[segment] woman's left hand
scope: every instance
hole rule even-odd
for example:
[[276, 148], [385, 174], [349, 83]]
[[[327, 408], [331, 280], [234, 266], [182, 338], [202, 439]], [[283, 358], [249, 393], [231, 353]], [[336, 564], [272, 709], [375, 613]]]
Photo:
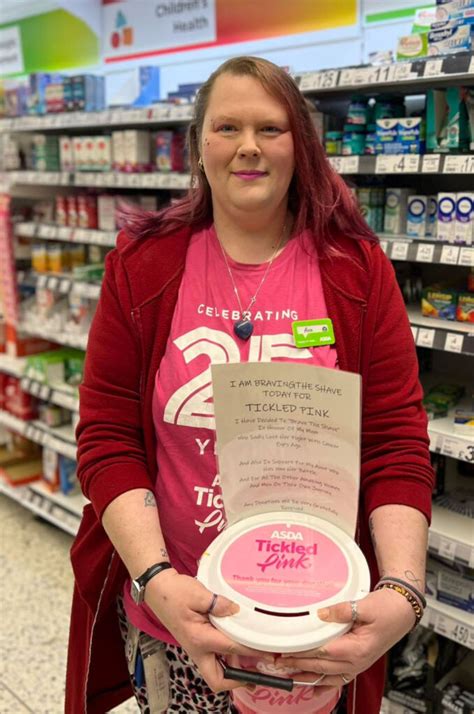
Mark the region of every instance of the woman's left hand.
[[[352, 680], [360, 673], [366, 670], [408, 632], [414, 626], [415, 616], [412, 607], [400, 593], [389, 589], [383, 589], [371, 593], [357, 602], [357, 619], [350, 631], [333, 641], [319, 648], [305, 652], [279, 656], [276, 660], [276, 666], [296, 668], [301, 671], [301, 675], [292, 675], [294, 679], [310, 682], [320, 678], [318, 685], [338, 688]], [[320, 619], [329, 622], [345, 623], [351, 621], [351, 606], [349, 602], [339, 603], [319, 612]]]

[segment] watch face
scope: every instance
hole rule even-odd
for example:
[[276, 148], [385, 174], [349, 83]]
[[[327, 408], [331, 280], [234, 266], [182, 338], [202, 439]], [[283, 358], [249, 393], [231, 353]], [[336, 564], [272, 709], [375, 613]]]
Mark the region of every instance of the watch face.
[[137, 580], [131, 580], [131, 595], [132, 599], [136, 604], [140, 604], [143, 599], [143, 593], [144, 589], [139, 584]]

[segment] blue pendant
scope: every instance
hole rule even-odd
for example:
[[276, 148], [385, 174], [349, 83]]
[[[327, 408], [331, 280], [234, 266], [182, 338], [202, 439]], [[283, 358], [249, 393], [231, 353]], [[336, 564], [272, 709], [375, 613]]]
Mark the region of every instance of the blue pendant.
[[234, 333], [240, 338], [244, 340], [248, 340], [253, 332], [254, 327], [251, 321], [244, 319], [234, 322]]

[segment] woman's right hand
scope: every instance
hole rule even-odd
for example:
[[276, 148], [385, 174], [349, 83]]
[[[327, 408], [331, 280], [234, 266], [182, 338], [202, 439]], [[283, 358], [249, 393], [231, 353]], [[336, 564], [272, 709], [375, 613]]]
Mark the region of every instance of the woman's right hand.
[[[237, 688], [244, 685], [240, 682], [224, 678], [222, 668], [216, 656], [221, 655], [227, 658], [237, 655], [245, 656], [273, 662], [275, 657], [267, 652], [261, 652], [236, 643], [213, 626], [210, 622], [207, 614], [214, 594], [197, 580], [189, 576], [179, 574], [172, 568], [160, 573], [147, 584], [145, 595], [145, 602], [153, 611], [162, 624], [166, 627], [191, 658], [210, 688], [215, 692]], [[232, 616], [239, 611], [239, 606], [228, 599], [219, 595], [212, 611], [213, 616], [218, 617]]]

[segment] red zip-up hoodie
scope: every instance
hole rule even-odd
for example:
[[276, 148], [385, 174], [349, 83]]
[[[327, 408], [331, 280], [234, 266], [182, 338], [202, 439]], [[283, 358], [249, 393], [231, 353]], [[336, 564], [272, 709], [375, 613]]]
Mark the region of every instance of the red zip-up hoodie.
[[[185, 262], [190, 230], [184, 229], [171, 235], [135, 241], [119, 233], [117, 248], [108, 255], [101, 296], [90, 332], [83, 383], [80, 389], [80, 423], [78, 429], [78, 474], [84, 494], [90, 499], [71, 552], [75, 583], [70, 629], [65, 708], [67, 714], [103, 714], [132, 695], [118, 624], [115, 601], [128, 575], [101, 525], [101, 515], [109, 503], [122, 493], [135, 488], [152, 489], [156, 476], [156, 440], [152, 414], [152, 403], [155, 375], [164, 353]], [[415, 348], [405, 308], [391, 266], [378, 244], [342, 237], [334, 241], [340, 255], [320, 259], [321, 276], [328, 316], [333, 320], [340, 369], [361, 374], [363, 391], [361, 469], [358, 540], [369, 563], [373, 584], [379, 577], [368, 528], [368, 517], [375, 508], [387, 504], [403, 504], [420, 510], [429, 521], [431, 512], [432, 473]], [[350, 685], [348, 713], [379, 714], [384, 681], [384, 658], [357, 677], [356, 687]]]

